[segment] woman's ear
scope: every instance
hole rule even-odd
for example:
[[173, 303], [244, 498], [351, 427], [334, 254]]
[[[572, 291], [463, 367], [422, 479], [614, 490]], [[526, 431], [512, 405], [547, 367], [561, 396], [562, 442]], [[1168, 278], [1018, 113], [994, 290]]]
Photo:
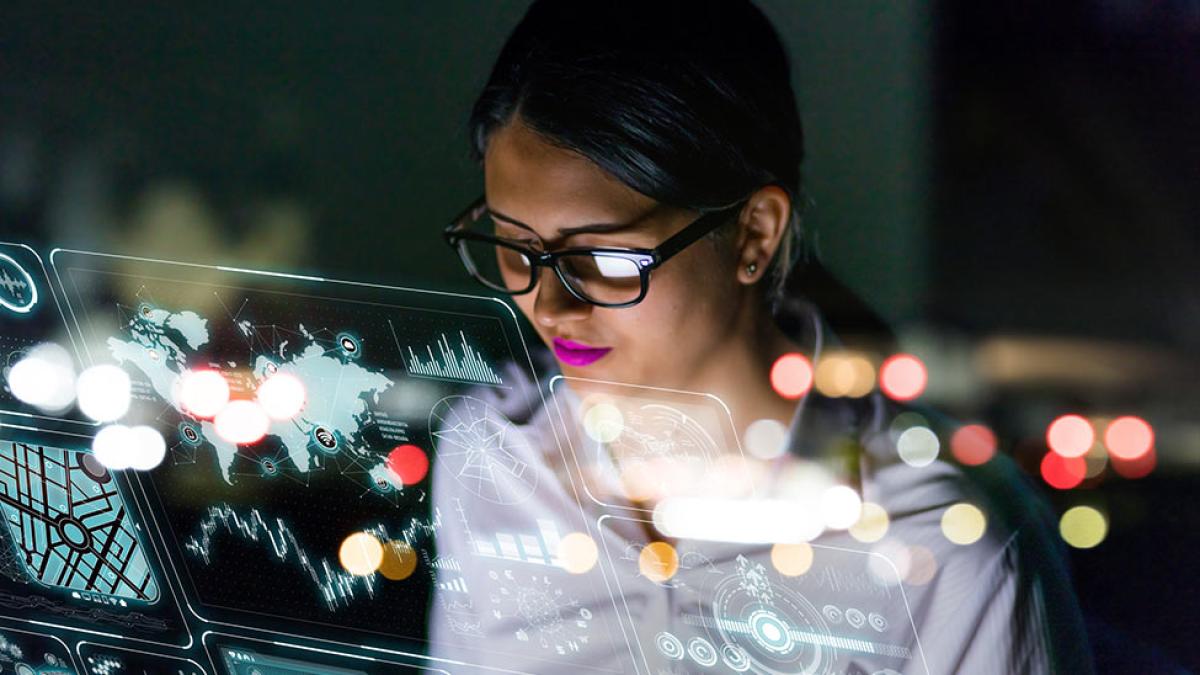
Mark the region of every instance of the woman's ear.
[[791, 214], [791, 199], [784, 189], [776, 185], [767, 185], [756, 191], [750, 198], [740, 214], [736, 250], [738, 257], [738, 280], [745, 284], [754, 284], [762, 278], [780, 245], [787, 230]]

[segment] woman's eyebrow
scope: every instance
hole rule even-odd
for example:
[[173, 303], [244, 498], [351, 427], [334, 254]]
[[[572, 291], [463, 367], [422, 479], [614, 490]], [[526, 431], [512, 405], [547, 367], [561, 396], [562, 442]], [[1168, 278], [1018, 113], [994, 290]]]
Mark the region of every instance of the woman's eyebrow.
[[[595, 223], [566, 228], [560, 228], [558, 232], [560, 236], [568, 236], [576, 234], [589, 233], [598, 233], [609, 232], [629, 227], [637, 221], [626, 223]], [[520, 227], [536, 234], [532, 227], [528, 225], [489, 208], [488, 212], [494, 217], [507, 223]]]

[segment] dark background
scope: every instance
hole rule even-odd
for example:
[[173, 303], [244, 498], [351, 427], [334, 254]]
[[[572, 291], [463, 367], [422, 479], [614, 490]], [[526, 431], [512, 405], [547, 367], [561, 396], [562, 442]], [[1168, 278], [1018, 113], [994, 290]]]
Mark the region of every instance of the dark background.
[[[1159, 465], [1151, 476], [1135, 481], [1105, 474], [1076, 490], [1050, 494], [1059, 510], [1082, 502], [1103, 507], [1111, 521], [1110, 537], [1096, 549], [1072, 553], [1077, 586], [1104, 660], [1141, 655], [1200, 666], [1196, 491], [1200, 446], [1195, 347], [1200, 343], [1200, 115], [1200, 2], [1133, 0], [1052, 3], [900, 2], [772, 2], [761, 2], [788, 45], [809, 146], [806, 174], [815, 204], [808, 221], [826, 264], [898, 329], [903, 347], [925, 358], [933, 375], [927, 399], [956, 415], [993, 423], [1006, 450], [1035, 472], [1046, 422], [1065, 412], [1140, 415], [1155, 425]], [[63, 246], [442, 289], [475, 290], [438, 236], [441, 225], [482, 190], [482, 173], [467, 160], [465, 117], [524, 1], [432, 3], [242, 3], [173, 7], [134, 3], [91, 8], [60, 2], [7, 4], [0, 12], [0, 236], [42, 247]]]

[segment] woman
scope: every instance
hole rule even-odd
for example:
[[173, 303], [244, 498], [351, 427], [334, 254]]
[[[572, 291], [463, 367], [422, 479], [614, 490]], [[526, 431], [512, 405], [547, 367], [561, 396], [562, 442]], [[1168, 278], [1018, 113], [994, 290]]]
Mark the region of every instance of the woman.
[[[446, 233], [474, 277], [511, 298], [554, 357], [556, 409], [524, 409], [516, 397], [490, 399], [528, 438], [529, 455], [511, 458], [540, 476], [534, 497], [492, 509], [463, 508], [452, 482], [435, 473], [434, 497], [446, 513], [459, 507], [461, 526], [446, 525], [438, 537], [439, 554], [459, 560], [470, 593], [460, 597], [439, 591], [431, 619], [431, 651], [438, 657], [526, 672], [589, 669], [611, 672], [1091, 672], [1090, 659], [1070, 584], [1044, 516], [1010, 464], [1000, 458], [972, 474], [943, 460], [912, 467], [899, 458], [889, 427], [900, 411], [876, 394], [859, 399], [783, 398], [771, 385], [770, 370], [778, 357], [795, 351], [813, 359], [837, 339], [815, 306], [829, 293], [812, 261], [792, 269], [800, 256], [803, 138], [783, 45], [762, 12], [745, 1], [720, 2], [582, 3], [535, 2], [507, 42], [469, 119], [473, 153], [484, 169], [486, 192]], [[585, 420], [592, 381], [620, 383], [680, 401], [681, 392], [703, 392], [723, 402], [736, 434], [763, 420], [786, 426], [788, 453], [746, 473], [756, 495], [805, 503], [807, 483], [783, 479], [798, 461], [828, 466], [832, 447], [848, 470], [831, 476], [891, 515], [882, 549], [831, 528], [813, 542], [815, 549], [781, 548], [740, 538], [704, 543], [669, 537], [645, 517], [662, 493], [603, 488], [590, 448], [614, 445]], [[556, 520], [561, 530], [587, 532], [599, 549], [599, 565], [566, 575], [511, 564], [500, 570], [478, 545], [479, 536]], [[948, 506], [977, 504], [987, 519], [986, 533], [968, 546], [949, 542], [938, 525]], [[702, 497], [721, 483], [706, 473], [672, 496]], [[800, 567], [787, 563], [798, 550], [809, 557]], [[812, 567], [813, 549], [824, 568]]]

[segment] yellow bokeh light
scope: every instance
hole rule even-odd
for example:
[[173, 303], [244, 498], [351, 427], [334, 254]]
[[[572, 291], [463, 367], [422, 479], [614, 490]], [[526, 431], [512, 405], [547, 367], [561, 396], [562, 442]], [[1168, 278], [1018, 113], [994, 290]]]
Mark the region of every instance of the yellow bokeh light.
[[560, 564], [567, 572], [574, 574], [583, 574], [591, 570], [596, 564], [598, 557], [598, 548], [594, 540], [584, 532], [573, 532], [563, 537], [560, 541], [557, 552]]
[[946, 509], [941, 520], [941, 528], [944, 535], [951, 542], [960, 545], [968, 545], [976, 542], [985, 534], [987, 527], [987, 520], [985, 515], [977, 506], [967, 503], [958, 503]]
[[849, 528], [850, 535], [862, 543], [873, 543], [879, 541], [885, 536], [890, 525], [890, 519], [885, 509], [878, 504], [871, 502], [863, 502], [861, 514], [857, 522]]
[[624, 429], [624, 417], [617, 405], [607, 402], [597, 402], [587, 407], [583, 417], [584, 428], [589, 437], [600, 443], [609, 443], [620, 437]]
[[383, 557], [378, 571], [387, 579], [397, 581], [407, 579], [415, 571], [417, 563], [417, 555], [415, 551], [410, 545], [403, 541], [393, 540], [383, 546]]
[[645, 546], [639, 555], [639, 570], [644, 577], [656, 583], [664, 583], [673, 577], [678, 569], [678, 555], [674, 548], [666, 542], [656, 541]]
[[875, 386], [875, 371], [871, 361], [861, 354], [850, 352], [841, 352], [827, 355], [818, 361], [815, 373], [815, 386], [823, 394], [830, 397], [848, 397], [857, 398], [867, 395]]
[[1075, 548], [1084, 549], [1092, 548], [1103, 542], [1108, 532], [1108, 523], [1106, 517], [1097, 509], [1087, 506], [1076, 506], [1066, 511], [1061, 518], [1059, 527], [1061, 536], [1067, 544]]
[[347, 537], [340, 546], [339, 553], [339, 560], [344, 569], [353, 575], [370, 575], [378, 570], [384, 558], [384, 547], [376, 537], [366, 532], [357, 532]]
[[801, 543], [792, 544], [774, 544], [771, 553], [771, 561], [776, 570], [782, 575], [791, 577], [803, 575], [811, 568], [814, 556], [813, 548], [807, 543]]

